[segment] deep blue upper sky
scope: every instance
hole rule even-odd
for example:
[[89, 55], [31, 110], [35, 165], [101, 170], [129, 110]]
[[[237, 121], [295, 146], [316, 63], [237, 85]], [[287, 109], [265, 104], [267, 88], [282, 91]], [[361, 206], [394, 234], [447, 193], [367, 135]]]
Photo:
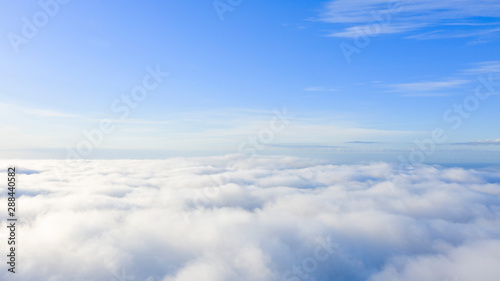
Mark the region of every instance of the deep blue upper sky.
[[[70, 1], [65, 4], [43, 0], [39, 1], [5, 1], [0, 4], [0, 69], [1, 149], [10, 157], [64, 157], [66, 147], [76, 147], [85, 137], [83, 131], [99, 128], [99, 119], [108, 118], [115, 122], [116, 130], [92, 148], [96, 151], [118, 149], [111, 157], [131, 157], [122, 151], [196, 151], [200, 154], [238, 152], [240, 144], [268, 127], [274, 111], [286, 109], [294, 118], [283, 131], [277, 132], [265, 147], [310, 150], [310, 154], [332, 152], [400, 153], [412, 148], [414, 141], [427, 138], [434, 128], [443, 128], [448, 138], [442, 149], [454, 155], [482, 151], [499, 156], [499, 98], [500, 48], [500, 3], [496, 1], [403, 1], [347, 0], [325, 1], [209, 1]], [[112, 108], [112, 103], [142, 83], [147, 67], [158, 68], [171, 74], [124, 118]], [[453, 106], [474, 101], [475, 90], [488, 75], [496, 84], [487, 99], [480, 101], [466, 117], [458, 115]], [[218, 14], [214, 4], [221, 10], [228, 6], [232, 10]], [[446, 120], [442, 116], [451, 109]], [[36, 30], [28, 30], [32, 23]], [[49, 3], [45, 9], [40, 3]]]

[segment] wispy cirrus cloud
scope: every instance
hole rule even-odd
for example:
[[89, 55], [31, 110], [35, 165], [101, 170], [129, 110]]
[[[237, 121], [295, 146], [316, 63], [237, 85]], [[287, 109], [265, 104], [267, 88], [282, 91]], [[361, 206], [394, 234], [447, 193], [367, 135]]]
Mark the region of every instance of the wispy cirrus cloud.
[[481, 62], [474, 65], [474, 67], [469, 69], [464, 72], [467, 74], [485, 74], [500, 73], [500, 61], [489, 61], [485, 62]]
[[401, 33], [413, 30], [425, 26], [424, 24], [408, 25], [395, 25], [397, 24], [389, 25], [367, 24], [362, 25], [358, 25], [351, 27], [345, 28], [343, 31], [333, 32], [328, 35], [330, 37], [353, 38], [366, 35], [371, 36], [379, 35], [384, 34], [390, 34]]
[[14, 105], [15, 104], [0, 103], [0, 111], [2, 112], [6, 112], [8, 111], [21, 113], [27, 115], [32, 115], [42, 117], [56, 117], [69, 118], [78, 117], [78, 115], [66, 113], [58, 111], [36, 108], [22, 106]]
[[[473, 30], [465, 32], [461, 30], [452, 31], [443, 29], [439, 30], [435, 30], [418, 34], [405, 37], [410, 39], [427, 40], [435, 39], [454, 38], [478, 37], [497, 36], [500, 31], [500, 24], [497, 26], [492, 28], [476, 30]], [[464, 26], [470, 26], [465, 24]]]
[[338, 91], [338, 88], [331, 88], [320, 86], [315, 86], [311, 87], [308, 87], [304, 89], [304, 91], [311, 92], [331, 92]]
[[500, 74], [500, 61], [487, 61], [485, 62], [479, 62], [472, 65], [469, 68], [462, 70], [455, 74], [439, 80], [429, 81], [424, 81], [400, 83], [382, 83], [378, 82], [374, 84], [385, 88], [385, 92], [397, 93], [401, 96], [410, 97], [437, 97], [448, 96], [461, 93], [470, 86], [477, 81], [477, 76], [486, 75], [491, 80], [496, 75]]
[[[328, 3], [318, 20], [325, 22], [344, 25], [340, 31], [333, 31], [329, 35], [335, 37], [359, 37], [359, 30], [375, 30], [371, 33], [386, 34], [406, 33], [423, 29], [427, 27], [441, 27], [455, 25], [452, 31], [461, 34], [452, 36], [470, 37], [480, 35], [486, 31], [472, 32], [468, 29], [470, 21], [479, 18], [500, 18], [500, 2], [493, 0], [445, 0], [441, 1], [425, 0], [415, 0], [411, 1], [405, 0], [398, 1], [376, 0], [362, 0], [358, 1], [342, 0], [335, 0]], [[423, 35], [418, 39], [426, 39], [443, 38], [442, 36], [438, 37], [428, 34], [427, 36]], [[488, 29], [488, 33], [496, 33], [500, 32], [496, 23], [496, 27]], [[383, 21], [384, 25], [379, 25], [378, 29], [369, 29], [370, 25], [376, 25]]]
[[453, 94], [450, 90], [457, 89], [469, 83], [469, 80], [459, 79], [448, 79], [450, 80], [434, 81], [427, 81], [407, 83], [390, 84], [386, 85], [390, 90], [388, 91], [398, 93], [403, 96], [415, 96], [428, 96], [426, 97], [435, 96], [447, 96]]
[[490, 140], [489, 139], [485, 140], [480, 140], [471, 142], [467, 142], [453, 143], [455, 145], [471, 145], [475, 146], [486, 145], [500, 145], [500, 138], [496, 139]]

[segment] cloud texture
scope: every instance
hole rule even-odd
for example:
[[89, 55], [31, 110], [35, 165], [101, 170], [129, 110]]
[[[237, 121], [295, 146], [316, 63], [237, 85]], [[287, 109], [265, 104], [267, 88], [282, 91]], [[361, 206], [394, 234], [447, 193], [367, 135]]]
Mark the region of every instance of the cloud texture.
[[[62, 161], [19, 161], [15, 163], [23, 174], [18, 174], [19, 218], [19, 271], [15, 277], [5, 274], [5, 280], [65, 280], [134, 280], [138, 281], [259, 280], [367, 280], [371, 281], [422, 280], [431, 281], [460, 280], [498, 281], [500, 273], [500, 169], [484, 169], [478, 170], [421, 166], [402, 173], [386, 162], [360, 165], [334, 165], [309, 159], [284, 157], [263, 157], [247, 158], [236, 155], [207, 158], [179, 158], [163, 160], [108, 160], [82, 161], [69, 164]], [[0, 240], [6, 242], [6, 232], [2, 230]], [[6, 229], [4, 212], [0, 228]], [[12, 163], [2, 162], [2, 168]], [[6, 201], [3, 191], [2, 202]]]
[[499, 32], [498, 22], [483, 23], [483, 29], [479, 31], [473, 28], [482, 25], [476, 22], [478, 18], [491, 19], [497, 19], [500, 15], [500, 4], [495, 0], [444, 0], [440, 1], [426, 0], [359, 0], [355, 1], [349, 0], [335, 0], [328, 2], [325, 10], [319, 18], [320, 20], [328, 23], [347, 24], [348, 26], [341, 30], [333, 32], [329, 36], [354, 38], [359, 37], [361, 33], [370, 36], [382, 34], [398, 34], [421, 30], [430, 27], [440, 28], [427, 33], [412, 36], [408, 38], [424, 39], [455, 38], [481, 36], [491, 36]]

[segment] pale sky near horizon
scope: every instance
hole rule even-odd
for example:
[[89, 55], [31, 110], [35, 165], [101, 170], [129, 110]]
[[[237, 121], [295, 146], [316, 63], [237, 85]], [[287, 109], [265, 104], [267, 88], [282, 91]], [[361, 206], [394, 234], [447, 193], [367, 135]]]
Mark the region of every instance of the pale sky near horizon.
[[[500, 2], [491, 0], [445, 1], [418, 0], [414, 1], [343, 0], [329, 1], [162, 1], [141, 2], [129, 1], [31, 1], [5, 1], [0, 4], [0, 158], [65, 158], [69, 148], [75, 149], [99, 128], [100, 120], [114, 121], [114, 132], [106, 133], [83, 158], [152, 158], [185, 155], [199, 156], [243, 152], [297, 154], [314, 157], [324, 155], [339, 161], [396, 160], [397, 156], [419, 148], [415, 142], [425, 142], [436, 128], [441, 129], [447, 141], [432, 144], [437, 148], [423, 162], [475, 162], [500, 163], [500, 47]], [[129, 100], [136, 87], [149, 88], [140, 100]]]

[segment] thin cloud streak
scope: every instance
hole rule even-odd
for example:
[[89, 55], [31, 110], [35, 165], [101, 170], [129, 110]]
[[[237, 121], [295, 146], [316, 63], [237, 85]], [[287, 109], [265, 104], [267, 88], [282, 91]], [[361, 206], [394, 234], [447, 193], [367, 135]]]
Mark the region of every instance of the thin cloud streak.
[[52, 117], [69, 118], [73, 118], [80, 117], [79, 115], [71, 114], [66, 113], [57, 111], [43, 109], [20, 106], [4, 103], [0, 103], [0, 112], [12, 112], [21, 113], [27, 115], [33, 115], [43, 117]]
[[452, 95], [457, 93], [452, 90], [460, 90], [464, 86], [472, 82], [470, 80], [460, 79], [448, 79], [450, 80], [436, 81], [428, 81], [407, 83], [389, 84], [382, 85], [391, 90], [386, 91], [396, 93], [402, 96], [413, 97], [434, 97], [447, 96]]
[[491, 145], [500, 145], [500, 138], [492, 140], [480, 140], [473, 142], [462, 142], [452, 143], [455, 145], [470, 145], [474, 146]]

